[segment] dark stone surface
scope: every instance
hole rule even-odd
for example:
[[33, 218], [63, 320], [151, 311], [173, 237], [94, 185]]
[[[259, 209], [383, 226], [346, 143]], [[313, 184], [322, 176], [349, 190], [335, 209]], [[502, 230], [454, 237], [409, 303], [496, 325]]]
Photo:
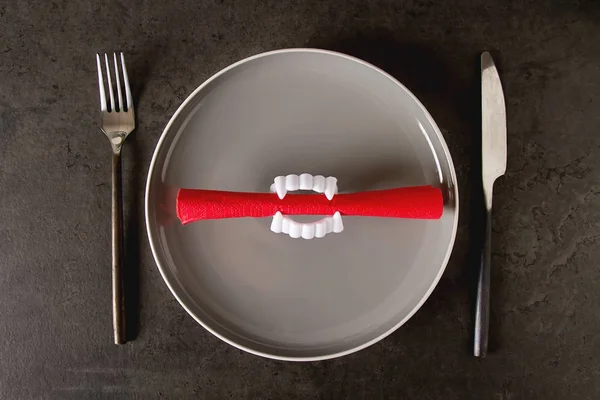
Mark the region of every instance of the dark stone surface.
[[[190, 1], [147, 0], [78, 2], [56, 0], [45, 2], [7, 0], [0, 5], [0, 399], [202, 398], [295, 399], [600, 399], [600, 265], [600, 132], [600, 4], [596, 1], [495, 1], [475, 0], [417, 1]], [[270, 49], [307, 46], [333, 48], [367, 59], [395, 75], [425, 103], [443, 131], [458, 169], [462, 213], [456, 248], [443, 279], [422, 309], [394, 335], [359, 353], [333, 361], [301, 364], [271, 361], [243, 353], [215, 339], [189, 317], [170, 294], [154, 264], [145, 235], [143, 216], [143, 189], [152, 151], [165, 124], [183, 99], [205, 79], [223, 67], [246, 56]], [[136, 339], [123, 347], [112, 345], [110, 291], [110, 148], [99, 128], [94, 52], [125, 50], [137, 100], [138, 128], [126, 143], [124, 161], [129, 288]], [[472, 324], [472, 278], [481, 236], [479, 181], [479, 53], [490, 49], [499, 65], [507, 99], [509, 170], [496, 186], [493, 257], [493, 353], [481, 361], [470, 356]]]

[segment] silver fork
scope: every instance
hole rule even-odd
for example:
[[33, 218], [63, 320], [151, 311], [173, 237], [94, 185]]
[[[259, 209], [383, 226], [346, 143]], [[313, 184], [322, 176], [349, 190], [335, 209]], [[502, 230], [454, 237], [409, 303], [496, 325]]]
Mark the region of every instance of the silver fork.
[[[113, 323], [114, 339], [116, 344], [122, 344], [126, 342], [123, 284], [123, 224], [121, 174], [121, 149], [126, 138], [135, 128], [134, 110], [130, 86], [123, 53], [120, 53], [120, 58], [122, 70], [122, 79], [125, 93], [126, 105], [124, 104], [117, 57], [117, 53], [113, 54], [114, 64], [115, 83], [118, 100], [118, 107], [115, 103], [115, 99], [110, 69], [109, 57], [104, 53], [105, 68], [107, 77], [106, 85], [108, 88], [109, 100], [106, 95], [100, 55], [96, 55], [98, 74], [102, 122], [102, 130], [108, 138], [113, 149], [112, 176], [112, 267]], [[110, 100], [110, 109], [106, 106]]]

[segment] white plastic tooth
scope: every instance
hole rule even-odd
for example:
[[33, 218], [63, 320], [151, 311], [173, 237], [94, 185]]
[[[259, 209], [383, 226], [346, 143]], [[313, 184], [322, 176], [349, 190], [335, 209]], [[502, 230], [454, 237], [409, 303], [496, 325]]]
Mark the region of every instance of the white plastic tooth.
[[325, 222], [325, 228], [326, 234], [328, 234], [333, 232], [333, 218], [331, 217], [327, 217], [324, 222]]
[[292, 238], [300, 238], [302, 234], [302, 224], [292, 220], [290, 220], [289, 223], [289, 236]]
[[317, 224], [311, 223], [307, 224], [303, 224], [301, 234], [302, 238], [307, 239], [313, 239], [315, 236], [315, 229], [316, 231], [315, 225]]
[[337, 178], [333, 177], [328, 177], [326, 178], [325, 187], [325, 195], [327, 199], [331, 201], [336, 193], [337, 193]]
[[322, 220], [315, 223], [315, 237], [320, 238], [324, 237], [327, 234], [326, 229], [326, 224], [325, 220]]
[[288, 218], [283, 218], [281, 232], [287, 234], [289, 234], [290, 230], [290, 224], [291, 220]]
[[320, 175], [315, 175], [317, 176], [313, 176], [313, 183], [312, 190], [319, 193], [323, 193], [325, 190], [325, 184], [326, 180], [324, 176]]
[[290, 174], [285, 177], [285, 186], [287, 191], [295, 191], [299, 189], [299, 176], [295, 174]]
[[334, 233], [338, 233], [342, 232], [344, 228], [342, 218], [340, 213], [336, 212], [333, 216], [332, 221], [333, 219], [333, 231]]
[[282, 199], [286, 196], [287, 192], [286, 185], [286, 177], [284, 176], [277, 176], [274, 180], [275, 191], [280, 199]]
[[272, 232], [277, 233], [281, 233], [282, 231], [283, 219], [284, 221], [283, 215], [278, 211], [273, 217], [270, 229], [271, 229]]
[[311, 190], [313, 187], [313, 176], [309, 174], [305, 173], [304, 173], [299, 176], [299, 186], [300, 190]]

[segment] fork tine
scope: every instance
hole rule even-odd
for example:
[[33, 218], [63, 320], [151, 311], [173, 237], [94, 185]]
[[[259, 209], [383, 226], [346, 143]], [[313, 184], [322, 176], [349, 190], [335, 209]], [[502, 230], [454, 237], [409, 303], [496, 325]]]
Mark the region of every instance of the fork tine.
[[127, 103], [127, 111], [131, 110], [133, 109], [133, 105], [131, 92], [130, 85], [127, 72], [126, 67], [124, 56], [124, 55], [121, 51], [121, 61], [123, 72], [123, 77], [125, 88], [126, 97]]
[[96, 54], [97, 61], [98, 77], [99, 85], [100, 99], [101, 107], [101, 111], [106, 111], [107, 109], [106, 98], [103, 81], [102, 71], [100, 58], [99, 54]]
[[113, 90], [111, 77], [109, 65], [107, 54], [105, 52], [105, 63], [108, 82], [108, 84], [110, 99], [111, 112], [115, 112], [115, 107], [114, 94]]
[[124, 111], [123, 102], [122, 91], [121, 89], [120, 76], [117, 59], [116, 53], [113, 53], [114, 59], [115, 76], [116, 80], [118, 102], [119, 106], [119, 111]]

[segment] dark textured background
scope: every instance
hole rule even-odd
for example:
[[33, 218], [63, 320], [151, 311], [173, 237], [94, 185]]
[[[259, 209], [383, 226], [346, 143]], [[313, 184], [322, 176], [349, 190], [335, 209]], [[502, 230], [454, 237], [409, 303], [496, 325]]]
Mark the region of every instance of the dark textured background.
[[[600, 50], [600, 1], [495, 1], [473, 0], [385, 1], [286, 0], [282, 1], [158, 0], [73, 2], [56, 0], [44, 2], [8, 0], [0, 4], [0, 399], [200, 398], [295, 399], [600, 399], [600, 156]], [[443, 279], [421, 310], [392, 336], [361, 352], [337, 360], [302, 364], [277, 362], [246, 354], [213, 338], [188, 316], [168, 291], [153, 262], [145, 234], [143, 216], [143, 189], [151, 155], [160, 133], [182, 100], [214, 72], [241, 58], [270, 49], [308, 46], [341, 50], [375, 63], [401, 80], [423, 101], [444, 133], [457, 167], [461, 199], [461, 221], [455, 250]], [[110, 146], [99, 129], [95, 51], [125, 50], [137, 105], [138, 127], [125, 146], [124, 159], [130, 310], [140, 310], [130, 324], [138, 338], [121, 348], [112, 344], [110, 292]], [[481, 238], [479, 98], [478, 56], [489, 49], [497, 60], [505, 90], [508, 115], [508, 170], [496, 187], [494, 226], [493, 353], [481, 361], [471, 356], [473, 268]]]

